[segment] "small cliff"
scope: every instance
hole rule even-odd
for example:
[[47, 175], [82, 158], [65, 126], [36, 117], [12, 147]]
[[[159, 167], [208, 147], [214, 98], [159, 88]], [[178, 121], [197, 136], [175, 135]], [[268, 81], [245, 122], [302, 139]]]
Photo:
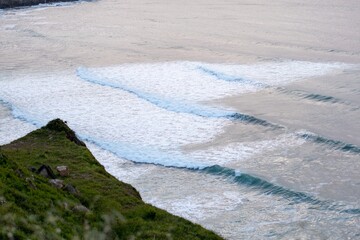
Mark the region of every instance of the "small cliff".
[[74, 132], [61, 119], [55, 119], [45, 126], [9, 144], [0, 147], [0, 239], [208, 239], [222, 239], [216, 234], [186, 220], [143, 202], [137, 190], [130, 185], [119, 181], [105, 171], [104, 167], [95, 159], [84, 143], [77, 138]]

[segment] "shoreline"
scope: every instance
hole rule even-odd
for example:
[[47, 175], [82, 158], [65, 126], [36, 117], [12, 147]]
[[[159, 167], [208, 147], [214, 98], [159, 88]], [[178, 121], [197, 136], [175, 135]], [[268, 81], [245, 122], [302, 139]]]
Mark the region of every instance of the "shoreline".
[[45, 4], [62, 2], [75, 2], [79, 0], [0, 0], [0, 9], [8, 9], [21, 7], [36, 6], [34, 5]]
[[[0, 34], [2, 38], [0, 50], [0, 97], [46, 123], [50, 119], [60, 117], [67, 120], [72, 128], [111, 145], [100, 146], [87, 144], [92, 153], [111, 175], [136, 187], [146, 202], [197, 223], [220, 234], [227, 239], [281, 238], [330, 238], [353, 237], [357, 230], [346, 214], [315, 210], [306, 204], [289, 205], [285, 199], [259, 193], [256, 189], [234, 184], [217, 176], [152, 165], [135, 164], [127, 160], [163, 159], [164, 154], [152, 151], [160, 149], [174, 162], [193, 159], [195, 163], [210, 162], [258, 176], [270, 182], [297, 191], [310, 193], [324, 200], [333, 200], [358, 207], [360, 193], [356, 184], [359, 180], [359, 154], [341, 151], [341, 143], [360, 144], [356, 134], [359, 130], [359, 87], [358, 82], [360, 58], [359, 32], [353, 30], [360, 24], [358, 0], [323, 2], [306, 0], [280, 1], [253, 0], [219, 2], [214, 0], [184, 1], [155, 1], [143, 0], [126, 2], [105, 0], [87, 2], [59, 3], [0, 10]], [[255, 93], [227, 95], [217, 94], [203, 102], [196, 100], [218, 88], [220, 94], [224, 84], [221, 74], [251, 78], [243, 71], [233, 71], [225, 65], [250, 65], [280, 63], [287, 61], [302, 61], [311, 64], [355, 64], [357, 68], [314, 78], [310, 77], [279, 87], [270, 88]], [[85, 82], [75, 74], [79, 67], [94, 69], [93, 76], [111, 78], [114, 82], [161, 97], [182, 100], [227, 109], [259, 118], [286, 127], [277, 131], [259, 125], [202, 118], [193, 118], [185, 114], [166, 111], [140, 97], [118, 89]], [[0, 140], [13, 139], [32, 129], [31, 125], [13, 118], [8, 109], [0, 107]], [[197, 62], [201, 65], [218, 65], [218, 79], [210, 74], [181, 71], [177, 68], [158, 67], [184, 61]], [[255, 70], [254, 80], [269, 79], [269, 74], [280, 81], [294, 76], [299, 68], [288, 66], [288, 72], [275, 70], [264, 75]], [[182, 86], [193, 86], [185, 96], [182, 92]], [[297, 135], [303, 136], [309, 132], [313, 133], [307, 141]], [[239, 90], [249, 86], [236, 83]], [[205, 84], [199, 83], [208, 78]]]

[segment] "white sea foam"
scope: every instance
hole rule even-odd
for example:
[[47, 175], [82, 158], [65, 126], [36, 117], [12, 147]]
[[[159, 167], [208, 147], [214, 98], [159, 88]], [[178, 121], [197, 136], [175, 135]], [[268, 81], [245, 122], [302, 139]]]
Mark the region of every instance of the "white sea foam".
[[[193, 144], [209, 143], [228, 125], [233, 123], [228, 119], [211, 117], [211, 114], [200, 116], [193, 113], [211, 109], [219, 110], [211, 106], [204, 106], [202, 102], [230, 95], [245, 93], [283, 84], [339, 69], [340, 65], [327, 65], [298, 62], [271, 63], [241, 66], [184, 62], [172, 63], [122, 65], [106, 68], [86, 68], [87, 82], [73, 74], [58, 73], [53, 75], [41, 75], [0, 79], [0, 98], [9, 111], [1, 115], [0, 124], [0, 144], [6, 143], [17, 138], [55, 118], [63, 118], [82, 137], [100, 162], [105, 166], [107, 171], [121, 180], [130, 183], [138, 189], [146, 202], [214, 229], [225, 228], [229, 236], [235, 236], [231, 232], [243, 221], [240, 233], [252, 228], [257, 231], [263, 222], [290, 221], [296, 212], [304, 213], [299, 221], [303, 222], [307, 217], [318, 217], [310, 212], [308, 204], [291, 204], [279, 196], [262, 194], [255, 188], [233, 183], [231, 179], [244, 173], [257, 174], [267, 181], [278, 176], [276, 169], [270, 169], [269, 175], [262, 169], [275, 164], [266, 164], [268, 153], [273, 151], [277, 153], [300, 146], [305, 140], [298, 137], [299, 132], [283, 134], [263, 140], [210, 146], [194, 151], [183, 151], [184, 147]], [[167, 166], [197, 169], [215, 164], [219, 165], [220, 173], [208, 174], [204, 171], [184, 171], [183, 169], [162, 167]], [[334, 216], [324, 211], [324, 218], [330, 218]], [[302, 67], [302, 71], [292, 71], [296, 67]], [[228, 179], [226, 171], [232, 174]], [[273, 226], [269, 226], [269, 231], [273, 231]], [[209, 70], [204, 72], [200, 67]]]
[[147, 174], [151, 174], [158, 166], [150, 164], [135, 164], [124, 158], [119, 157], [119, 156], [92, 143], [86, 141], [87, 146], [95, 157], [105, 168], [107, 172], [108, 172], [117, 178], [125, 182], [129, 183], [133, 183], [138, 178]]
[[256, 158], [257, 155], [262, 155], [268, 152], [276, 151], [280, 151], [283, 149], [289, 150], [287, 149], [295, 148], [300, 146], [306, 142], [304, 139], [298, 137], [296, 133], [285, 133], [287, 134], [282, 134], [274, 138], [266, 140], [261, 140], [249, 142], [236, 142], [228, 144], [224, 146], [216, 146], [206, 149], [193, 151], [188, 153], [188, 155], [200, 162], [205, 162], [209, 165], [214, 165], [216, 164], [224, 166], [237, 166], [241, 167], [241, 164], [245, 161], [251, 159]]
[[122, 91], [127, 92], [134, 95], [143, 100], [155, 105], [159, 107], [173, 112], [180, 113], [187, 113], [196, 115], [204, 117], [226, 117], [236, 113], [235, 112], [227, 111], [199, 105], [195, 103], [190, 102], [187, 100], [178, 100], [169, 98], [165, 98], [156, 94], [152, 93], [143, 92], [137, 89], [129, 87], [117, 80], [106, 77], [102, 77], [92, 70], [91, 70], [82, 67], [77, 69], [77, 75], [82, 79], [89, 82], [118, 89]]
[[258, 90], [252, 86], [239, 86], [239, 84], [230, 82], [221, 82], [214, 80], [212, 76], [208, 76], [200, 71], [196, 70], [198, 63], [188, 62], [170, 62], [168, 63], [142, 64], [126, 64], [118, 66], [101, 68], [87, 68], [88, 73], [92, 73], [99, 78], [106, 79], [114, 84], [121, 84], [129, 88], [148, 93], [155, 93], [166, 99], [170, 99], [183, 100], [191, 102], [197, 102], [207, 100], [211, 100], [215, 98], [220, 98], [228, 95], [241, 93]]
[[34, 125], [26, 123], [20, 120], [16, 119], [15, 119], [11, 116], [7, 116], [5, 117], [0, 119], [0, 145], [6, 144], [15, 140], [19, 138], [36, 129]]
[[36, 127], [32, 124], [19, 119], [18, 118], [14, 119], [14, 116], [18, 116], [20, 112], [16, 109], [12, 109], [8, 103], [0, 100], [0, 145], [6, 144], [23, 136], [32, 131], [36, 129]]
[[[166, 98], [183, 100], [196, 102], [197, 101], [213, 100], [215, 98], [219, 98], [230, 95], [257, 91], [266, 86], [274, 86], [283, 85], [295, 81], [323, 75], [336, 71], [351, 67], [351, 65], [340, 63], [318, 63], [298, 61], [284, 61], [282, 62], [272, 62], [249, 65], [240, 65], [210, 64], [198, 62], [176, 62], [145, 64], [125, 64], [117, 66], [100, 68], [87, 68], [86, 71], [113, 84], [121, 84], [130, 88], [143, 92], [152, 93], [156, 93]], [[212, 74], [200, 69], [207, 69], [213, 73], [218, 74], [218, 78]], [[245, 83], [241, 81], [232, 81], [230, 80], [243, 79], [247, 80]]]
[[[231, 120], [218, 118], [208, 118], [226, 113], [211, 107], [206, 107], [200, 104], [201, 101], [218, 98], [231, 94], [237, 94], [261, 89], [258, 84], [251, 84], [238, 82], [220, 81], [213, 76], [198, 70], [200, 66], [210, 68], [214, 71], [224, 71], [228, 74], [241, 74], [246, 79], [265, 82], [274, 85], [297, 79], [325, 73], [340, 66], [336, 64], [320, 64], [301, 62], [270, 63], [254, 65], [230, 65], [208, 64], [193, 62], [173, 62], [169, 63], [145, 64], [128, 64], [104, 68], [78, 69], [77, 74], [83, 78], [78, 78], [75, 74], [71, 75], [60, 73], [52, 76], [42, 75], [15, 78], [10, 80], [6, 79], [0, 81], [0, 98], [7, 104], [15, 118], [39, 127], [56, 118], [67, 120], [70, 126], [83, 138], [123, 158], [136, 162], [158, 164], [166, 166], [194, 168], [201, 168], [214, 164], [230, 162], [239, 158], [252, 156], [258, 152], [284, 144], [287, 140], [272, 140], [268, 142], [258, 142], [254, 147], [249, 144], [233, 144], [217, 149], [210, 149], [189, 154], [182, 153], [180, 149], [183, 145], [207, 142], [223, 131], [223, 127], [231, 124]], [[295, 69], [300, 67], [303, 71]]]
[[[17, 25], [15, 24], [5, 24], [7, 25], [3, 25], [2, 28], [4, 30], [14, 30], [15, 29]], [[1, 11], [0, 14], [1, 16]]]
[[150, 148], [145, 146], [138, 147], [135, 145], [125, 144], [117, 141], [116, 143], [112, 142], [107, 142], [104, 140], [95, 139], [94, 137], [90, 137], [80, 136], [85, 140], [99, 147], [117, 155], [118, 156], [136, 163], [143, 163], [159, 165], [167, 167], [172, 167], [192, 169], [202, 169], [209, 166], [208, 164], [199, 162], [192, 159], [183, 155], [177, 151], [160, 151], [154, 148]]
[[87, 83], [70, 76], [59, 76], [50, 78], [30, 78], [0, 82], [0, 97], [10, 103], [14, 109], [19, 109], [31, 119], [36, 119], [39, 124], [43, 124], [52, 119], [58, 117], [65, 119], [77, 131], [82, 134], [99, 138], [103, 137], [108, 140], [128, 142], [148, 146], [157, 146], [161, 148], [170, 148], [190, 142], [201, 142], [215, 135], [228, 120], [208, 119], [187, 114], [179, 114], [167, 111], [144, 101], [131, 94]]
[[190, 195], [185, 196], [181, 198], [175, 199], [169, 199], [167, 202], [166, 199], [158, 199], [155, 197], [148, 199], [149, 202], [157, 206], [165, 208], [169, 211], [177, 215], [179, 215], [187, 219], [198, 222], [207, 218], [211, 218], [221, 214], [221, 212], [231, 211], [240, 205], [242, 202], [243, 195], [236, 189], [235, 191], [212, 191], [209, 189], [211, 191], [199, 191]]
[[201, 72], [202, 69], [209, 70], [208, 75], [221, 80], [230, 81], [236, 81], [238, 79], [253, 80], [255, 85], [259, 85], [263, 84], [266, 86], [276, 86], [288, 84], [292, 82], [309, 78], [325, 75], [348, 68], [353, 67], [351, 64], [337, 63], [317, 63], [301, 61], [283, 61], [279, 62], [269, 62], [260, 64], [246, 65], [235, 65], [213, 64], [198, 64], [198, 68]]
[[[242, 204], [243, 198], [243, 193], [238, 190], [238, 186], [230, 183], [223, 179], [210, 175], [199, 174], [191, 171], [182, 171], [178, 169], [170, 168], [161, 168], [155, 165], [133, 164], [126, 160], [87, 141], [87, 145], [95, 156], [106, 169], [110, 173], [122, 181], [129, 183], [136, 187], [141, 193], [142, 197], [146, 202], [165, 209], [175, 214], [197, 222], [210, 217], [215, 217], [225, 211], [230, 211]], [[189, 189], [183, 184], [186, 179], [192, 183], [193, 187]], [[156, 183], [156, 187], [148, 187], [148, 185], [152, 186]]]

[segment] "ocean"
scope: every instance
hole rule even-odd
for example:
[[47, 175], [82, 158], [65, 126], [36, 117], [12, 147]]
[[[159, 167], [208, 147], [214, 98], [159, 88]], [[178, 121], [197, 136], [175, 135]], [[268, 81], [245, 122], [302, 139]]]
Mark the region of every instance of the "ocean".
[[[165, 27], [182, 26], [179, 19], [170, 21], [169, 25], [162, 24], [162, 15], [157, 19], [147, 19], [158, 11], [170, 8], [166, 3], [154, 3], [143, 0], [139, 3], [118, 3], [111, 1], [69, 3], [4, 11], [0, 12], [0, 144], [6, 144], [45, 124], [55, 118], [62, 118], [77, 133], [108, 172], [120, 180], [132, 184], [146, 202], [188, 219], [216, 232], [228, 239], [360, 239], [360, 123], [360, 52], [360, 44], [356, 36], [340, 35], [356, 47], [353, 51], [340, 47], [332, 49], [317, 40], [304, 40], [287, 52], [292, 41], [285, 37], [286, 45], [271, 45], [267, 51], [255, 48], [267, 42], [244, 36], [246, 40], [237, 46], [241, 51], [226, 57], [227, 49], [214, 47], [216, 41], [227, 39], [232, 30], [216, 31], [224, 35], [217, 38], [213, 31], [208, 39], [199, 37], [194, 44], [181, 30], [165, 31]], [[236, 13], [230, 11], [237, 1], [227, 1], [231, 7], [220, 10], [219, 18], [230, 24]], [[162, 38], [171, 37], [163, 46], [172, 45], [166, 51], [157, 43], [147, 43], [162, 31]], [[305, 6], [279, 1], [269, 9], [290, 8], [300, 9]], [[110, 13], [98, 22], [90, 17], [100, 13]], [[346, 12], [360, 6], [356, 2], [340, 9]], [[300, 18], [287, 18], [289, 24], [301, 24]], [[306, 2], [305, 11], [319, 6]], [[244, 53], [247, 46], [253, 46], [254, 54]], [[146, 19], [146, 24], [137, 18], [139, 9], [143, 11], [142, 20]], [[200, 1], [209, 12], [214, 5]], [[156, 23], [154, 28], [146, 33], [146, 25]], [[119, 19], [133, 21], [134, 25], [122, 23]], [[278, 31], [289, 29], [285, 23]], [[136, 41], [143, 38], [145, 47]], [[121, 13], [125, 15], [117, 18], [111, 16]], [[78, 18], [68, 19], [74, 13]], [[206, 46], [206, 50], [202, 50], [199, 44]], [[175, 38], [182, 39], [174, 45]], [[340, 7], [334, 3], [331, 9]], [[329, 36], [331, 32], [325, 32], [323, 36]], [[149, 11], [144, 11], [149, 3]]]

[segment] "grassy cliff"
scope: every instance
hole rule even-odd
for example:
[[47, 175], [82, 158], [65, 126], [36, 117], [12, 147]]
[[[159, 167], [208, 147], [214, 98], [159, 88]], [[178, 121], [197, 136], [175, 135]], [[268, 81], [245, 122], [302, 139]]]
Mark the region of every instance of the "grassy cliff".
[[[105, 171], [104, 167], [100, 165], [83, 143], [77, 139], [73, 131], [66, 126], [60, 119], [52, 121], [46, 126], [31, 133], [26, 136], [0, 148], [0, 239], [161, 239], [222, 239], [216, 234], [188, 221], [157, 208], [143, 202], [138, 192], [130, 185], [119, 181]], [[41, 175], [38, 171], [41, 165], [48, 165], [52, 170], [61, 165], [66, 165], [69, 170], [67, 175], [61, 176], [56, 170], [51, 178]], [[55, 178], [63, 184], [57, 187], [50, 182]]]

